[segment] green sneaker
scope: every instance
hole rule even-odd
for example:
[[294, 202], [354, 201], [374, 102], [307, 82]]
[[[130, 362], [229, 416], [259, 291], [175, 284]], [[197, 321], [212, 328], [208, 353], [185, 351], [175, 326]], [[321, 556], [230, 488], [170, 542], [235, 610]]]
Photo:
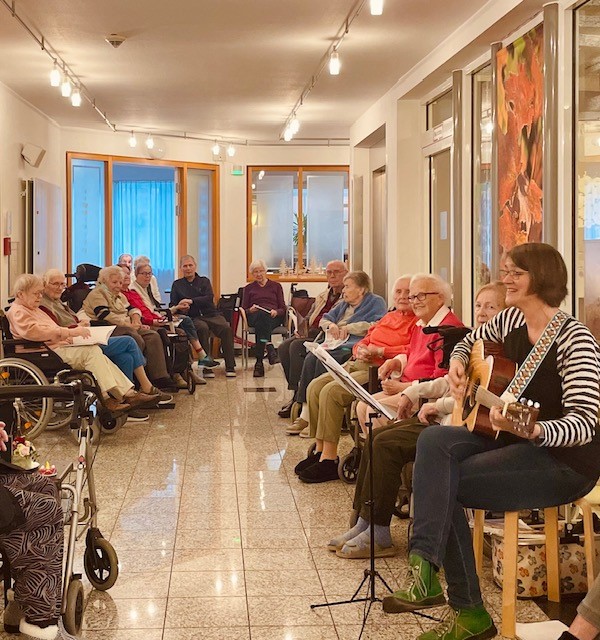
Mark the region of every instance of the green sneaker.
[[417, 640], [486, 640], [495, 637], [498, 633], [492, 619], [483, 606], [480, 606], [472, 609], [464, 609], [460, 610], [450, 609], [444, 619], [434, 628], [418, 636]]
[[439, 606], [447, 604], [435, 570], [429, 562], [415, 554], [409, 554], [409, 566], [406, 586], [383, 599], [383, 610], [388, 613], [400, 613]]

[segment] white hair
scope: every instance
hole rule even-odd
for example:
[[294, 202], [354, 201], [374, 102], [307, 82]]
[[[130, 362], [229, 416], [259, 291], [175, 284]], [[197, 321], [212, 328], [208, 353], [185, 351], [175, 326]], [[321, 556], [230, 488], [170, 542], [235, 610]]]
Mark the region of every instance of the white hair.
[[124, 272], [123, 268], [119, 266], [108, 266], [101, 269], [99, 273], [98, 280], [99, 283], [106, 283], [111, 276], [117, 274], [122, 276]]
[[411, 277], [410, 285], [419, 280], [427, 280], [434, 283], [440, 291], [443, 297], [445, 305], [449, 307], [452, 305], [453, 293], [451, 285], [437, 274], [431, 273], [417, 273]]
[[145, 264], [150, 264], [150, 258], [147, 256], [143, 255], [139, 255], [134, 259], [133, 264], [134, 270], [138, 265]]
[[16, 280], [14, 284], [13, 291], [13, 295], [16, 297], [18, 293], [26, 292], [36, 286], [43, 286], [43, 281], [41, 277], [37, 275], [31, 274], [21, 274]]
[[267, 266], [264, 260], [262, 259], [256, 259], [251, 262], [249, 266], [249, 273], [252, 274], [255, 269], [260, 268], [265, 269], [263, 270], [267, 271]]
[[55, 268], [50, 268], [43, 274], [42, 278], [44, 286], [48, 284], [51, 279], [55, 277], [59, 277], [63, 279], [65, 278], [64, 272], [59, 269]]

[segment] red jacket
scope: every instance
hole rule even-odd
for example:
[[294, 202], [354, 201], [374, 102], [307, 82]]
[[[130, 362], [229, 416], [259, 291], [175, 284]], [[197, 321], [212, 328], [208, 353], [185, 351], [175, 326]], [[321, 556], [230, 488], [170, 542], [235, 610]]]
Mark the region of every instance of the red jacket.
[[142, 323], [151, 327], [154, 320], [164, 320], [163, 316], [157, 313], [152, 312], [146, 305], [140, 295], [134, 290], [129, 290], [122, 292], [131, 306], [140, 310], [142, 314]]
[[395, 310], [388, 313], [382, 318], [370, 327], [365, 337], [356, 344], [353, 349], [353, 354], [355, 357], [358, 346], [367, 346], [372, 345], [385, 348], [383, 356], [380, 360], [379, 364], [400, 354], [407, 353], [408, 348], [417, 320], [411, 310], [407, 312]]

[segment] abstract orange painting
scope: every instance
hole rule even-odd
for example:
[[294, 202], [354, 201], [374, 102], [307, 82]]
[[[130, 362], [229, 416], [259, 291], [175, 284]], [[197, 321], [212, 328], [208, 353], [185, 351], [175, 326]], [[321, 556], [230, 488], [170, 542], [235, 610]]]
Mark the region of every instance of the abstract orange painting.
[[541, 24], [499, 51], [496, 56], [497, 74], [497, 99], [496, 120], [498, 152], [498, 226], [500, 258], [501, 264], [506, 253], [515, 245], [542, 241], [543, 207], [543, 186], [542, 182], [543, 146], [543, 25]]

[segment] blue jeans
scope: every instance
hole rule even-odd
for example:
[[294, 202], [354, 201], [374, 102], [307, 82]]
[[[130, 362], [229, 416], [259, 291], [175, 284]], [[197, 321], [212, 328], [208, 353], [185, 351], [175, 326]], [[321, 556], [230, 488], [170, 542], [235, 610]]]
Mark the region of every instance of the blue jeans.
[[471, 608], [482, 604], [482, 600], [475, 565], [470, 529], [463, 508], [473, 508], [497, 511], [512, 511], [561, 505], [577, 499], [590, 491], [595, 483], [554, 458], [545, 447], [538, 447], [527, 441], [506, 445], [470, 432], [465, 427], [432, 426], [425, 429], [418, 439], [413, 478], [414, 506], [414, 527], [410, 550], [439, 567], [443, 566], [447, 580], [449, 604], [455, 608]]
[[101, 345], [101, 349], [106, 357], [110, 359], [133, 383], [134, 379], [134, 369], [146, 364], [146, 360], [134, 339], [130, 336], [118, 336], [116, 337], [110, 337], [108, 341], [108, 345]]
[[188, 316], [178, 316], [181, 321], [178, 327], [184, 331], [189, 340], [198, 340], [198, 334], [195, 327], [192, 319]]

